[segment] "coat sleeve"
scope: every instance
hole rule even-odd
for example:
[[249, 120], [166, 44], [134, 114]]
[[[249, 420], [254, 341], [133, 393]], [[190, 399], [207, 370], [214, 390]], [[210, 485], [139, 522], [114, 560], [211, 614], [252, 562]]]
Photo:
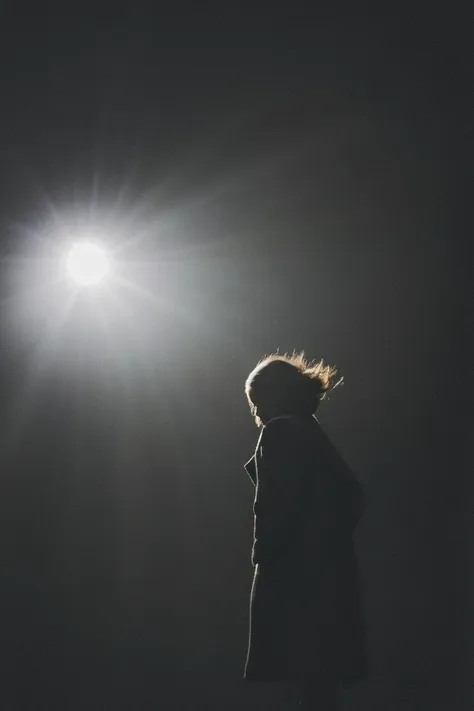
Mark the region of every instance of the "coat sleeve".
[[301, 515], [301, 509], [304, 499], [308, 464], [305, 455], [305, 443], [303, 435], [287, 417], [268, 422], [264, 428], [258, 445], [255, 459], [256, 463], [257, 483], [254, 504], [254, 540], [252, 552], [252, 565], [269, 565], [283, 552], [292, 546]]

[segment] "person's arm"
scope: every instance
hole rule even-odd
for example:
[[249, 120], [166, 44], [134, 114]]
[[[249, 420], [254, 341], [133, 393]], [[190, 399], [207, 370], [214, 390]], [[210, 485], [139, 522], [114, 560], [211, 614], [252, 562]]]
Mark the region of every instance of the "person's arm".
[[301, 509], [305, 498], [305, 483], [308, 479], [307, 441], [297, 423], [288, 418], [279, 418], [269, 422], [264, 428], [258, 446], [256, 456], [257, 484], [254, 505], [254, 542], [252, 552], [252, 564], [269, 565], [286, 549], [293, 544], [294, 534], [302, 515]]

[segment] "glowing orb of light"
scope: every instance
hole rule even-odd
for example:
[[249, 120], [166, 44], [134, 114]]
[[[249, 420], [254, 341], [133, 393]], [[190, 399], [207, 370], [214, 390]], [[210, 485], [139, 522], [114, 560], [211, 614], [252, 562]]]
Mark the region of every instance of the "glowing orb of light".
[[69, 252], [66, 261], [66, 268], [69, 275], [75, 282], [83, 286], [89, 286], [96, 285], [103, 281], [110, 271], [110, 262], [106, 253], [102, 248], [95, 244], [86, 242], [82, 242], [74, 245]]

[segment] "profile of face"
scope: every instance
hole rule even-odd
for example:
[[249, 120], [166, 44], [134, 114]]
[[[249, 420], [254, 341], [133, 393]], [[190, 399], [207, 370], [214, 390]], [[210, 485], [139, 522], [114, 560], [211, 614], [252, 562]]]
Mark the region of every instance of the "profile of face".
[[254, 418], [256, 425], [257, 423], [258, 426], [259, 420], [262, 425], [265, 425], [268, 420], [269, 419], [261, 409], [256, 406], [255, 406], [251, 408], [252, 417]]

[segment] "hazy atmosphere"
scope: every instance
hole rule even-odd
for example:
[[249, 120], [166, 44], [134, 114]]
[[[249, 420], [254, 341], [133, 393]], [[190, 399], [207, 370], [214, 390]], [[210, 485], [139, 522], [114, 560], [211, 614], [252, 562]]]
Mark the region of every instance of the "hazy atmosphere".
[[[265, 690], [249, 687], [242, 678], [247, 642], [251, 563], [253, 489], [243, 467], [254, 451], [258, 434], [243, 391], [246, 377], [265, 352], [299, 350], [337, 366], [345, 381], [322, 406], [318, 418], [364, 485], [369, 506], [355, 537], [368, 609], [371, 677], [344, 696], [346, 711], [462, 711], [472, 707], [472, 591], [468, 585], [472, 466], [467, 466], [466, 409], [472, 402], [472, 363], [466, 356], [469, 301], [465, 187], [467, 119], [464, 106], [463, 19], [396, 6], [373, 13], [301, 3], [278, 9], [235, 4], [175, 6], [6, 2], [1, 8], [1, 320], [2, 434], [0, 515], [2, 559], [1, 595], [1, 707], [5, 711], [265, 710]], [[66, 262], [71, 245], [84, 241], [100, 245], [108, 273], [104, 282], [89, 288], [76, 282]]]

